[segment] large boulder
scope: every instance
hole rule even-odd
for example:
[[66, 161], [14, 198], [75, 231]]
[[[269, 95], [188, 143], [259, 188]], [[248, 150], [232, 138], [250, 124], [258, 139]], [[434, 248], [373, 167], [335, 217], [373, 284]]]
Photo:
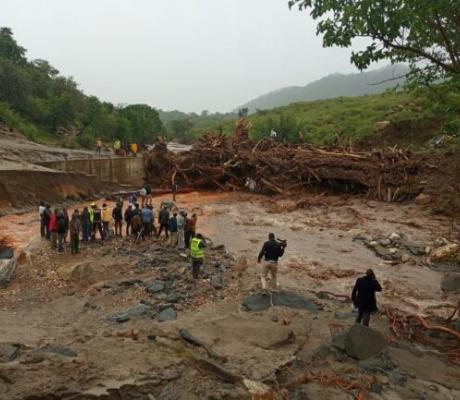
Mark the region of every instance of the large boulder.
[[431, 252], [430, 257], [432, 262], [453, 261], [457, 259], [458, 255], [459, 247], [459, 245], [455, 243], [451, 243], [440, 247], [435, 249]]
[[416, 204], [421, 205], [427, 205], [431, 203], [432, 201], [431, 196], [423, 193], [420, 193], [414, 200]]
[[372, 329], [361, 325], [357, 324], [352, 326], [349, 330], [340, 333], [333, 338], [333, 345], [344, 352], [351, 357], [358, 360], [364, 360], [375, 356], [381, 352], [386, 346], [386, 342], [382, 334]]
[[456, 273], [447, 273], [443, 278], [441, 282], [441, 289], [446, 292], [460, 291], [460, 274]]
[[85, 283], [89, 284], [95, 282], [100, 275], [102, 271], [99, 271], [93, 263], [87, 262], [67, 265], [58, 268], [57, 272], [60, 277], [66, 281], [71, 282]]

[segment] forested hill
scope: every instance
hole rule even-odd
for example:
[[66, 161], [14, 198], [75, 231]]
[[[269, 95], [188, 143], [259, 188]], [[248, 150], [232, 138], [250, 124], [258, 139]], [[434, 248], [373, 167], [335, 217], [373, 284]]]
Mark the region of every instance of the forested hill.
[[405, 79], [399, 79], [393, 80], [392, 78], [405, 75], [409, 70], [407, 66], [401, 65], [393, 65], [376, 70], [365, 72], [345, 75], [339, 73], [330, 75], [301, 87], [286, 87], [263, 95], [241, 106], [240, 108], [248, 108], [250, 112], [278, 107], [301, 101], [311, 101], [341, 97], [351, 97], [372, 94], [381, 93], [390, 88], [393, 88], [403, 83]]
[[156, 136], [163, 133], [164, 129], [157, 111], [148, 105], [142, 104], [123, 106], [116, 106], [108, 102], [100, 101], [97, 97], [84, 95], [74, 80], [63, 76], [45, 60], [27, 60], [26, 50], [18, 44], [9, 28], [0, 28], [0, 125], [9, 129], [16, 129], [32, 140], [57, 144], [72, 147], [91, 147], [95, 145], [96, 137], [108, 142], [118, 139], [125, 143], [133, 142], [144, 143], [152, 143]]

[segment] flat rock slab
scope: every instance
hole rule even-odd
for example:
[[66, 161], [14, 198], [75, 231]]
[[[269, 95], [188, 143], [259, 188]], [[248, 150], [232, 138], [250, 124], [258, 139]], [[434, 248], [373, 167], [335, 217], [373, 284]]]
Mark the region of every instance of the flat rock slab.
[[244, 299], [243, 306], [249, 311], [262, 311], [271, 307], [271, 305], [276, 306], [282, 306], [290, 308], [307, 310], [316, 314], [318, 310], [315, 303], [303, 296], [293, 292], [285, 291], [280, 291], [269, 294], [261, 293], [254, 294]]
[[78, 354], [73, 350], [71, 348], [60, 346], [47, 346], [36, 350], [38, 353], [42, 352], [56, 354], [66, 357], [73, 358], [77, 357]]
[[10, 343], [0, 343], [0, 363], [3, 363], [13, 361], [17, 356], [18, 355], [20, 346], [18, 344]]
[[113, 322], [121, 323], [129, 321], [130, 319], [148, 316], [153, 316], [155, 312], [153, 308], [147, 305], [143, 304], [139, 304], [126, 310], [115, 314], [109, 317], [109, 320]]

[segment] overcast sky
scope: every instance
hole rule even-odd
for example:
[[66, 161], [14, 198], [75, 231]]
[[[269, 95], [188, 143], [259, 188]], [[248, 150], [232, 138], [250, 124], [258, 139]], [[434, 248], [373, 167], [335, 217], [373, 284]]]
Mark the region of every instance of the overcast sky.
[[289, 85], [301, 85], [335, 72], [349, 73], [357, 70], [349, 63], [350, 49], [323, 49], [321, 39], [315, 35], [316, 25], [307, 13], [289, 9], [286, 0], [1, 0], [0, 25], [11, 27], [19, 43], [28, 50], [28, 57], [46, 59], [64, 75], [73, 76], [85, 92], [115, 103], [146, 103], [165, 110], [178, 109], [184, 111], [228, 111], [266, 92]]

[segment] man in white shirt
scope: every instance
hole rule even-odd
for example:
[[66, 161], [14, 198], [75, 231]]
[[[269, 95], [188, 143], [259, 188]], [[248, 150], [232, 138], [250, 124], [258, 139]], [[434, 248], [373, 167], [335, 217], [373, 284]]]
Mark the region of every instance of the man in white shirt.
[[41, 200], [38, 209], [40, 220], [40, 231], [41, 237], [44, 237], [45, 235], [45, 220], [44, 216], [45, 210], [45, 203], [42, 201]]

